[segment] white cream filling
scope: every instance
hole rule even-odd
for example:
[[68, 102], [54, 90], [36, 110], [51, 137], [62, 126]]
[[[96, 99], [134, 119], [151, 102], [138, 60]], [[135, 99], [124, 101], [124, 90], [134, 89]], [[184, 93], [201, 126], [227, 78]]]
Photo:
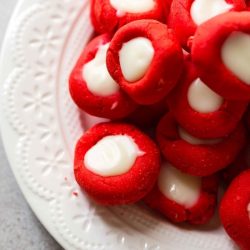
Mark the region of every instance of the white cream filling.
[[155, 51], [154, 50], [152, 43], [149, 39], [143, 37], [139, 37], [131, 40], [123, 44], [123, 45], [119, 53], [119, 56], [121, 68], [124, 78], [129, 82], [134, 82], [140, 80], [145, 74], [153, 59]]
[[230, 10], [233, 6], [232, 4], [228, 4], [225, 0], [194, 0], [191, 6], [190, 13], [192, 18], [196, 25], [199, 25], [215, 16], [226, 12]]
[[110, 3], [112, 7], [118, 11], [118, 13], [126, 12], [129, 13], [139, 13], [151, 11], [154, 7], [155, 5], [155, 1], [153, 0], [110, 0]]
[[85, 155], [84, 160], [84, 164], [88, 170], [94, 173], [105, 177], [121, 175], [127, 173], [135, 163], [137, 157], [143, 155], [144, 153], [140, 151], [137, 145], [131, 137], [126, 135], [117, 135], [113, 136], [107, 136], [102, 139], [96, 143], [93, 147], [89, 149]]
[[158, 180], [158, 187], [162, 194], [171, 200], [175, 201], [175, 202], [188, 208], [194, 206], [197, 202], [200, 196], [201, 188], [201, 178], [196, 177], [185, 174], [181, 172], [168, 163], [166, 163], [161, 167], [160, 174]]
[[224, 43], [221, 50], [221, 57], [224, 64], [235, 76], [245, 83], [245, 84], [250, 85], [250, 71], [249, 67], [250, 63], [250, 35], [242, 32], [236, 31], [231, 33]]
[[217, 111], [221, 106], [223, 103], [224, 99], [212, 90], [198, 78], [190, 85], [187, 96], [188, 98], [189, 105], [196, 111], [202, 113], [209, 113]]
[[180, 138], [185, 141], [193, 145], [213, 145], [218, 143], [221, 142], [221, 139], [202, 139], [195, 137], [191, 135], [186, 131], [182, 128], [180, 126], [178, 130]]
[[94, 59], [93, 59], [86, 64], [84, 65], [82, 75], [83, 73], [83, 78], [86, 82], [87, 87], [90, 92], [94, 95], [99, 96], [103, 96], [103, 97], [112, 95], [118, 92], [119, 90], [119, 86], [112, 78], [109, 73], [107, 69], [106, 62], [106, 57], [107, 51], [109, 47], [109, 43], [106, 44], [99, 47]]

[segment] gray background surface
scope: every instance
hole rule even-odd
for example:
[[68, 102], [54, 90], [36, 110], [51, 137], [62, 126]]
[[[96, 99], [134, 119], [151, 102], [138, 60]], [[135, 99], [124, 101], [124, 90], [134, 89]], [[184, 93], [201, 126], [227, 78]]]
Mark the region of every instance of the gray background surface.
[[[47, 232], [39, 222], [29, 207], [18, 187], [10, 168], [3, 148], [1, 138], [0, 139], [0, 250], [60, 250], [61, 248]], [[0, 46], [2, 45], [2, 41], [12, 12], [18, 0], [0, 0]]]

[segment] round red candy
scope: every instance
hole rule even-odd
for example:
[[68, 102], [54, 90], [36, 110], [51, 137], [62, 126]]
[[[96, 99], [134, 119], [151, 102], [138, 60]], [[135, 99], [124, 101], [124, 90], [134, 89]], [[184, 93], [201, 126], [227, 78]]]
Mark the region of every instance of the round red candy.
[[[172, 30], [167, 29], [167, 26], [154, 20], [141, 20], [132, 22], [118, 30], [111, 42], [107, 57], [107, 63], [108, 69], [111, 75], [120, 85], [123, 90], [136, 102], [143, 105], [148, 105], [156, 103], [165, 97], [176, 84], [182, 71], [183, 65], [183, 54], [180, 46], [174, 35]], [[132, 50], [138, 54], [136, 58], [128, 63], [123, 63], [121, 56], [121, 52], [129, 44], [137, 39], [142, 39], [146, 39], [148, 43], [151, 43], [153, 54], [152, 59], [145, 71], [142, 75], [134, 80], [127, 75], [124, 75], [127, 67], [130, 67], [132, 73], [137, 74], [136, 70], [133, 71], [131, 64], [139, 67], [142, 62], [141, 57], [144, 52], [147, 53], [149, 49], [144, 50], [139, 53], [136, 51], [141, 49], [138, 47]], [[134, 61], [138, 62], [136, 65]]]
[[236, 243], [242, 250], [250, 250], [250, 184], [249, 186], [250, 180], [250, 170], [249, 170], [242, 173], [237, 177], [233, 181], [223, 197], [220, 207], [220, 213], [221, 221], [225, 229], [228, 234]]
[[[172, 182], [167, 183], [171, 177], [165, 176], [161, 173], [168, 170], [162, 168], [167, 168], [171, 166], [165, 165], [162, 167], [159, 179], [153, 190], [148, 194], [144, 200], [148, 206], [159, 212], [171, 221], [175, 223], [186, 222], [197, 225], [206, 223], [210, 220], [214, 213], [216, 206], [217, 202], [218, 180], [217, 176], [212, 176], [200, 178], [198, 177], [193, 177], [179, 173], [176, 174], [186, 176], [180, 178], [186, 178], [182, 184], [177, 181], [177, 183]], [[193, 187], [188, 187], [185, 189], [195, 189], [199, 188], [198, 193], [196, 189], [192, 192], [197, 192], [193, 195], [197, 196], [190, 204], [180, 203], [180, 198], [176, 199], [175, 200], [174, 196], [184, 195], [182, 196], [190, 196], [190, 191], [185, 195], [186, 190], [183, 188], [187, 185], [191, 185]], [[169, 192], [173, 191], [173, 197], [170, 197], [169, 193], [165, 194], [163, 189], [161, 188], [160, 179], [165, 177], [165, 183], [170, 191]], [[187, 201], [191, 198], [193, 199], [192, 195], [191, 197], [181, 198]], [[194, 182], [201, 182], [197, 185], [195, 185]], [[184, 187], [179, 187], [180, 183]]]
[[[199, 140], [198, 138], [194, 138], [195, 142], [191, 144], [188, 140], [180, 135], [180, 127], [174, 118], [172, 113], [169, 113], [162, 118], [157, 128], [157, 138], [161, 150], [167, 161], [174, 165], [175, 167], [188, 174], [196, 176], [209, 176], [226, 167], [232, 162], [240, 151], [244, 146], [246, 138], [245, 130], [242, 124], [241, 124], [227, 137], [216, 140]], [[191, 137], [189, 136], [185, 135], [185, 137]]]
[[[89, 89], [88, 85], [83, 73], [87, 65], [97, 57], [97, 54], [100, 49], [101, 48], [109, 43], [111, 38], [107, 34], [96, 37], [92, 40], [86, 47], [82, 53], [72, 72], [70, 76], [69, 82], [69, 86], [70, 92], [72, 98], [79, 108], [92, 115], [104, 118], [115, 119], [119, 119], [125, 117], [136, 109], [137, 105], [122, 91], [117, 83], [112, 83], [116, 85], [115, 86], [116, 90], [107, 94], [103, 95], [104, 90], [99, 93], [94, 92]], [[100, 80], [99, 86], [104, 83], [101, 82], [103, 76], [100, 68], [100, 62], [94, 69], [98, 74], [95, 79], [91, 80], [96, 82]], [[106, 68], [105, 74], [109, 74]], [[109, 81], [113, 81], [112, 77]]]
[[[106, 205], [116, 205], [133, 203], [143, 198], [153, 187], [159, 173], [160, 163], [160, 156], [159, 151], [154, 142], [147, 136], [131, 125], [120, 123], [102, 123], [93, 127], [81, 137], [76, 146], [75, 152], [74, 169], [75, 177], [78, 183], [87, 193], [91, 197], [97, 202]], [[103, 139], [111, 136], [125, 136], [130, 138], [137, 146], [140, 151], [133, 164], [127, 172], [117, 175], [113, 174], [106, 175], [97, 173], [91, 169], [86, 164], [86, 156], [91, 149], [99, 142]], [[104, 159], [111, 158], [111, 162], [115, 161], [122, 153], [118, 147], [114, 147], [112, 150], [108, 150], [95, 156], [96, 160], [100, 160], [99, 156], [104, 154]], [[109, 145], [105, 144], [105, 151]], [[122, 144], [122, 150], [126, 146]], [[110, 166], [105, 166], [104, 169], [108, 168]], [[130, 158], [131, 154], [127, 156]]]
[[171, 94], [168, 99], [169, 108], [170, 108], [179, 124], [186, 130], [194, 136], [197, 137], [206, 139], [223, 137], [231, 133], [235, 129], [242, 117], [247, 107], [247, 102], [243, 101], [238, 101], [226, 100], [214, 92], [201, 81], [197, 72], [194, 66], [191, 62], [187, 61], [185, 65], [185, 70], [178, 85]]
[[[179, 40], [184, 48], [189, 48], [190, 46], [189, 42], [191, 41], [194, 34], [198, 26], [204, 22], [219, 14], [234, 10], [240, 11], [246, 8], [246, 3], [242, 0], [232, 0], [210, 1], [206, 6], [204, 0], [174, 0], [171, 6], [170, 13], [168, 19], [168, 23], [169, 27], [174, 29]], [[204, 14], [201, 12], [204, 11]]]
[[191, 55], [200, 77], [207, 85], [219, 94], [227, 99], [238, 100], [250, 100], [250, 80], [249, 71], [246, 65], [248, 65], [249, 58], [248, 54], [250, 41], [250, 12], [246, 11], [242, 12], [230, 12], [214, 17], [197, 28], [193, 41]]
[[[134, 8], [132, 8], [130, 0], [127, 4], [126, 0], [120, 1], [116, 0], [110, 1], [112, 0], [91, 0], [91, 17], [92, 23], [95, 29], [99, 33], [113, 33], [122, 26], [133, 21], [143, 19], [153, 19], [161, 21], [164, 21], [165, 15], [169, 12], [165, 12], [165, 8], [163, 7], [162, 0], [152, 0], [152, 7], [149, 2], [148, 8], [145, 8], [145, 2], [141, 1], [140, 4], [137, 0], [137, 5], [133, 4]], [[142, 11], [138, 10], [141, 9]]]

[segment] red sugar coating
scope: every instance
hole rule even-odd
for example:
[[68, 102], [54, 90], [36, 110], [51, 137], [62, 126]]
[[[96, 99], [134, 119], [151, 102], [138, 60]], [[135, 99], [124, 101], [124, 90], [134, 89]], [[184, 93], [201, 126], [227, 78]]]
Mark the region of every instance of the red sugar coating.
[[[75, 150], [74, 171], [77, 182], [95, 201], [104, 205], [118, 205], [122, 204], [133, 203], [143, 198], [153, 187], [159, 173], [160, 163], [160, 153], [154, 142], [147, 136], [131, 125], [120, 123], [102, 123], [93, 127], [82, 136], [78, 142]], [[103, 177], [92, 172], [87, 169], [84, 164], [84, 157], [88, 150], [94, 146], [99, 141], [103, 138], [112, 135], [127, 135], [133, 138], [141, 151], [145, 153], [137, 158], [131, 169], [126, 173], [122, 175], [109, 177]]]
[[[118, 30], [111, 42], [107, 55], [107, 63], [108, 69], [111, 75], [120, 85], [123, 90], [128, 93], [131, 98], [139, 104], [146, 105], [154, 104], [164, 98], [176, 84], [182, 71], [183, 65], [183, 54], [181, 48], [172, 31], [168, 29], [166, 25], [154, 20], [141, 20], [130, 23]], [[138, 37], [145, 37], [151, 41], [155, 52], [152, 62], [144, 76], [139, 80], [133, 83], [126, 81], [122, 73], [119, 58], [119, 53], [124, 43]]]
[[249, 207], [250, 201], [250, 170], [249, 170], [242, 173], [237, 177], [233, 181], [223, 197], [220, 207], [220, 215], [222, 223], [226, 231], [231, 238], [237, 243], [241, 250], [250, 250], [250, 205]]
[[218, 182], [218, 177], [215, 175], [211, 176], [202, 178], [202, 183], [200, 196], [196, 204], [192, 207], [188, 208], [166, 197], [159, 189], [157, 183], [154, 188], [144, 199], [145, 203], [150, 207], [157, 211], [158, 211], [166, 217], [171, 221], [175, 223], [186, 222], [197, 225], [204, 224], [210, 220], [214, 213], [216, 206], [217, 202]]
[[[173, 29], [175, 32], [179, 40], [184, 48], [190, 48], [189, 41], [189, 40], [194, 34], [197, 28], [197, 26], [193, 20], [191, 16], [190, 11], [192, 4], [195, 0], [173, 0], [168, 18], [168, 23], [169, 27]], [[227, 3], [232, 4], [235, 6], [231, 9], [234, 10], [240, 11], [245, 9], [246, 7], [244, 0], [226, 0]]]
[[247, 107], [247, 102], [243, 101], [236, 101], [224, 100], [223, 104], [218, 111], [213, 112], [209, 113], [201, 113], [195, 110], [189, 105], [188, 98], [188, 93], [190, 85], [199, 77], [195, 68], [193, 64], [189, 60], [185, 64], [185, 69], [180, 81], [178, 85], [170, 95], [168, 99], [169, 108], [173, 113], [176, 119], [181, 126], [195, 137], [207, 139], [212, 138], [217, 138], [226, 136], [234, 130], [238, 124], [244, 113]]
[[172, 4], [172, 0], [161, 0], [165, 16], [166, 21], [167, 21], [170, 10], [171, 4]]
[[246, 135], [245, 130], [242, 124], [239, 124], [237, 128], [233, 132], [233, 133], [221, 140], [222, 141], [212, 145], [193, 145], [181, 139], [179, 135], [178, 129], [178, 125], [174, 118], [172, 113], [169, 113], [163, 117], [159, 124], [157, 128], [157, 139], [161, 150], [167, 161], [174, 165], [175, 167], [188, 174], [196, 176], [206, 176], [211, 175], [227, 166], [232, 163], [235, 158], [240, 151], [244, 146], [246, 139]]
[[221, 57], [221, 49], [225, 41], [233, 31], [239, 31], [250, 34], [250, 12], [245, 11], [243, 12], [229, 12], [213, 18], [199, 26], [194, 37], [191, 53], [193, 61], [196, 66], [201, 79], [215, 91], [227, 99], [238, 100], [250, 100], [250, 86], [246, 84], [234, 75], [224, 64]]
[[154, 19], [162, 22], [166, 19], [165, 15], [168, 15], [168, 11], [162, 6], [162, 0], [155, 0], [155, 7], [151, 10], [146, 12], [138, 13], [120, 13], [115, 9], [111, 5], [109, 0], [91, 0], [91, 20], [96, 32], [101, 33], [99, 34], [106, 33], [113, 33], [122, 26], [133, 21], [143, 19]]
[[111, 38], [106, 34], [104, 34], [93, 39], [86, 47], [82, 53], [70, 76], [69, 83], [69, 87], [72, 98], [78, 107], [90, 114], [95, 116], [112, 119], [117, 119], [122, 118], [133, 112], [137, 106], [121, 89], [115, 94], [108, 96], [97, 96], [90, 92], [84, 79], [82, 73], [84, 65], [93, 59], [94, 59], [100, 45], [103, 45], [109, 42]]

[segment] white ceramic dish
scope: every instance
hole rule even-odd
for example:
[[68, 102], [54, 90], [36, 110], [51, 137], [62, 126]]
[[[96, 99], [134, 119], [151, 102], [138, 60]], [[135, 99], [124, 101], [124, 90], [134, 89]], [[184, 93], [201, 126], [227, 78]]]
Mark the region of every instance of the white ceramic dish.
[[125, 249], [136, 250], [227, 250], [237, 249], [215, 221], [205, 228], [193, 229], [187, 226], [179, 227], [173, 225], [151, 213], [141, 205], [106, 208], [94, 205], [79, 188], [73, 179], [72, 162], [74, 145], [77, 139], [94, 120], [81, 113], [72, 102], [68, 93], [67, 79], [70, 71], [83, 47], [91, 35], [92, 29], [89, 20], [88, 0], [21, 0], [16, 8], [10, 23], [3, 47], [1, 62], [1, 130], [6, 151], [12, 168], [18, 182], [27, 200], [40, 220], [57, 241], [66, 249], [115, 250]]

